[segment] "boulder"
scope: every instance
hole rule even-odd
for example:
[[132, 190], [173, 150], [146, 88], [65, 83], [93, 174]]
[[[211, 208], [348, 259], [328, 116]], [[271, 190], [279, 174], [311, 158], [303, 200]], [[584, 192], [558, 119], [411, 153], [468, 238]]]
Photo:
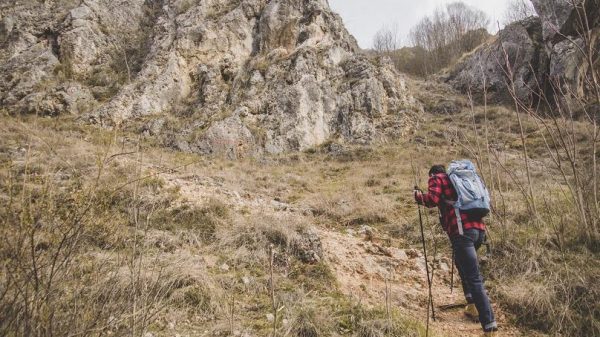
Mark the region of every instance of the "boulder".
[[14, 21], [12, 17], [8, 16], [7, 16], [0, 20], [0, 43], [2, 43], [6, 41], [10, 35], [14, 27]]
[[243, 123], [239, 115], [228, 117], [209, 126], [204, 135], [200, 137], [198, 143], [194, 145], [197, 147], [197, 152], [208, 154], [215, 152], [219, 153], [223, 153], [230, 159], [237, 159], [246, 157], [252, 155], [253, 147], [255, 143], [254, 138], [251, 132]]
[[305, 263], [314, 264], [322, 261], [323, 257], [323, 250], [321, 241], [318, 233], [313, 230], [307, 230], [299, 232], [299, 239], [294, 243], [293, 248], [293, 252], [296, 257]]

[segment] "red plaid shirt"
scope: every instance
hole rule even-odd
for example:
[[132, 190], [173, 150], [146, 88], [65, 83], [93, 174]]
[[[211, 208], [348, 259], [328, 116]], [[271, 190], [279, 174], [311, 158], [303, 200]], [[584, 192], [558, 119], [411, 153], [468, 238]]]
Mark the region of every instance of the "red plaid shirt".
[[[449, 236], [459, 235], [457, 219], [454, 208], [444, 200], [454, 201], [457, 200], [457, 194], [447, 174], [441, 173], [432, 176], [429, 180], [428, 185], [428, 193], [424, 194], [418, 193], [415, 196], [416, 202], [429, 208], [437, 206], [441, 212], [443, 229], [447, 232]], [[481, 219], [470, 219], [467, 214], [461, 213], [461, 217], [464, 230], [475, 228], [481, 230], [485, 230], [485, 225]]]

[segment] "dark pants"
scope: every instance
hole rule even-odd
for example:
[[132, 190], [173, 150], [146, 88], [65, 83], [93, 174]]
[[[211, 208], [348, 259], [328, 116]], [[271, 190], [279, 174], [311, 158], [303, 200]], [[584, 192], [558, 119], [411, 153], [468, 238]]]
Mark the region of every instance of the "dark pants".
[[484, 329], [488, 329], [496, 326], [494, 315], [483, 282], [483, 278], [480, 273], [477, 256], [477, 249], [485, 242], [485, 231], [474, 229], [467, 229], [462, 236], [457, 235], [450, 238], [454, 252], [455, 261], [461, 280], [465, 297], [469, 303], [474, 303], [479, 313], [479, 321]]

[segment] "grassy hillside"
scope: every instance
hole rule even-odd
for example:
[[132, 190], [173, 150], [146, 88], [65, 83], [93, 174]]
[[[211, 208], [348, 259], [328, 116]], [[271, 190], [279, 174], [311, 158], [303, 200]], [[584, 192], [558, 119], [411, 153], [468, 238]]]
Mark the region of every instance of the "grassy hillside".
[[[566, 171], [564, 178], [549, 153], [566, 156], [558, 146], [547, 145], [551, 134], [538, 120], [523, 115], [524, 142], [527, 147], [531, 194], [522, 155], [523, 143], [514, 112], [500, 107], [465, 107], [457, 114], [424, 115], [416, 132], [408, 139], [373, 146], [351, 146], [331, 142], [301, 153], [233, 161], [170, 151], [152, 138], [127, 130], [103, 130], [81, 124], [71, 118], [0, 117], [0, 196], [3, 206], [0, 210], [0, 259], [3, 270], [0, 279], [0, 334], [9, 336], [84, 335], [115, 335], [170, 336], [174, 334], [209, 336], [267, 336], [275, 329], [280, 336], [424, 336], [425, 291], [421, 279], [412, 286], [418, 295], [399, 298], [394, 293], [386, 303], [380, 289], [384, 281], [398, 287], [403, 274], [378, 279], [355, 292], [349, 290], [338, 272], [350, 263], [342, 259], [333, 261], [314, 238], [341, 234], [356, 238], [363, 231], [368, 246], [418, 252], [420, 246], [416, 208], [411, 193], [415, 181], [424, 188], [429, 166], [459, 158], [475, 159], [494, 195], [495, 209], [488, 221], [493, 250], [484, 265], [488, 287], [506, 326], [516, 325], [529, 336], [533, 330], [554, 334], [599, 336], [600, 271], [598, 235], [578, 223], [579, 216], [568, 189], [572, 176]], [[447, 240], [437, 224], [434, 210], [426, 216], [428, 243], [439, 267], [448, 256]], [[567, 124], [573, 135], [573, 149], [583, 164], [589, 161], [590, 126], [583, 121]], [[440, 324], [432, 328], [437, 335], [454, 335]], [[440, 271], [440, 284], [449, 281]]]
[[[68, 118], [22, 118], [2, 117], [2, 200], [2, 267], [0, 307], [2, 335], [14, 336], [27, 335], [160, 335], [268, 335], [274, 327], [280, 334], [305, 336], [346, 335], [376, 336], [384, 332], [398, 336], [419, 335], [423, 327], [395, 309], [388, 315], [382, 306], [367, 306], [344, 295], [339, 289], [328, 264], [323, 261], [305, 262], [302, 234], [321, 224], [345, 226], [333, 219], [370, 223], [373, 212], [364, 205], [342, 214], [326, 204], [340, 197], [340, 178], [345, 177], [351, 166], [360, 167], [360, 161], [353, 163], [354, 150], [347, 153], [347, 159], [324, 162], [326, 155], [313, 153], [235, 162], [172, 152], [152, 145], [154, 141], [127, 132], [102, 130], [81, 125]], [[296, 209], [292, 212], [278, 212], [272, 209], [273, 204]], [[233, 204], [230, 198], [236, 192], [244, 193]], [[276, 284], [271, 297], [271, 281]], [[271, 248], [273, 254], [271, 279]]]

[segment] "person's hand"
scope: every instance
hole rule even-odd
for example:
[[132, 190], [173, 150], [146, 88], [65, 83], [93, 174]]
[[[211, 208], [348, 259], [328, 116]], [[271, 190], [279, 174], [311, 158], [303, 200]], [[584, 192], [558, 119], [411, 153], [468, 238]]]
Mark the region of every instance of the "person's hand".
[[418, 188], [416, 185], [413, 191], [413, 193], [415, 200], [419, 200], [419, 196], [423, 193]]

